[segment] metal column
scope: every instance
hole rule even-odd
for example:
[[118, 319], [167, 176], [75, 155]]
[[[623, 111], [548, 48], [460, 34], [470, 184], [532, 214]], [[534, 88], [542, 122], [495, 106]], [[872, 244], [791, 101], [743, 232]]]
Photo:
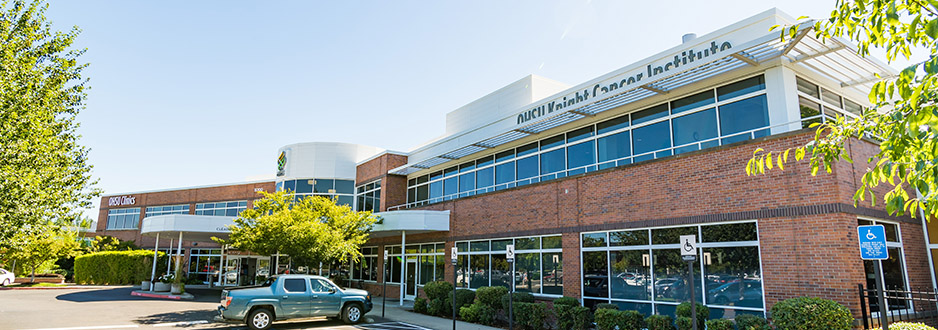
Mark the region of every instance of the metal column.
[[150, 291], [153, 291], [155, 278], [156, 269], [158, 254], [158, 252], [159, 232], [157, 232], [155, 244], [154, 249], [154, 254], [151, 273], [151, 278]]

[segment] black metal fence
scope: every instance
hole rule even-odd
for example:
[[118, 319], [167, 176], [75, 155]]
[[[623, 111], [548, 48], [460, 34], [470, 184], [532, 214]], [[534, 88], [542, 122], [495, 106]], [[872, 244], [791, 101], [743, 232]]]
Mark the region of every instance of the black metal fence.
[[[887, 287], [884, 291], [886, 309], [885, 313], [886, 323], [901, 322], [919, 322], [934, 326], [938, 325], [938, 291], [910, 290]], [[864, 288], [864, 284], [858, 284], [858, 290], [860, 299], [863, 329], [881, 328], [880, 309], [877, 290]]]

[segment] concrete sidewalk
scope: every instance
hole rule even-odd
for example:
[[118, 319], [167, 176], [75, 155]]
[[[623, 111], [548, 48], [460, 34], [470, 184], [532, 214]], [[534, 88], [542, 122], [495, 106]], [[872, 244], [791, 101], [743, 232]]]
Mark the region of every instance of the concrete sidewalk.
[[[388, 304], [385, 311], [387, 319], [412, 324], [431, 329], [438, 330], [452, 329], [453, 326], [452, 319], [436, 317], [412, 312], [413, 306], [413, 302], [405, 302], [405, 306], [400, 306], [397, 300], [388, 300]], [[457, 321], [457, 330], [503, 330], [503, 329], [465, 322]], [[381, 316], [382, 300], [380, 298], [373, 300], [375, 306], [368, 315]]]

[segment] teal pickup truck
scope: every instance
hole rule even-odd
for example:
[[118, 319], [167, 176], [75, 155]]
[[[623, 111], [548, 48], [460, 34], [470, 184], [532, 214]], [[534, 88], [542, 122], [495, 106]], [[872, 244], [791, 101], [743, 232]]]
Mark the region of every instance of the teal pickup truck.
[[260, 286], [227, 289], [222, 291], [221, 304], [218, 309], [220, 315], [216, 317], [216, 321], [233, 322], [244, 322], [250, 329], [268, 329], [273, 321], [297, 318], [319, 317], [340, 318], [346, 323], [353, 324], [360, 322], [363, 316], [373, 308], [370, 295], [367, 291], [354, 289], [343, 289], [324, 277], [308, 275], [278, 275], [272, 277]]

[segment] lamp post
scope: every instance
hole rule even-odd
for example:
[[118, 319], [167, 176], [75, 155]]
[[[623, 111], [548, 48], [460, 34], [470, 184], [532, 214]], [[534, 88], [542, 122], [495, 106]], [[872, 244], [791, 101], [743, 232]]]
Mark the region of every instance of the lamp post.
[[452, 296], [453, 306], [452, 308], [453, 312], [452, 318], [453, 324], [453, 330], [457, 329], [456, 328], [456, 317], [457, 313], [456, 308], [456, 296], [457, 274], [457, 256], [458, 248], [454, 246], [451, 250], [451, 259], [453, 267], [454, 278], [453, 287], [453, 298]]
[[386, 297], [387, 277], [388, 272], [387, 269], [390, 263], [389, 250], [385, 249], [384, 254], [385, 260], [383, 269], [384, 277], [382, 281], [383, 285], [382, 304], [382, 318], [386, 317], [385, 316]]

